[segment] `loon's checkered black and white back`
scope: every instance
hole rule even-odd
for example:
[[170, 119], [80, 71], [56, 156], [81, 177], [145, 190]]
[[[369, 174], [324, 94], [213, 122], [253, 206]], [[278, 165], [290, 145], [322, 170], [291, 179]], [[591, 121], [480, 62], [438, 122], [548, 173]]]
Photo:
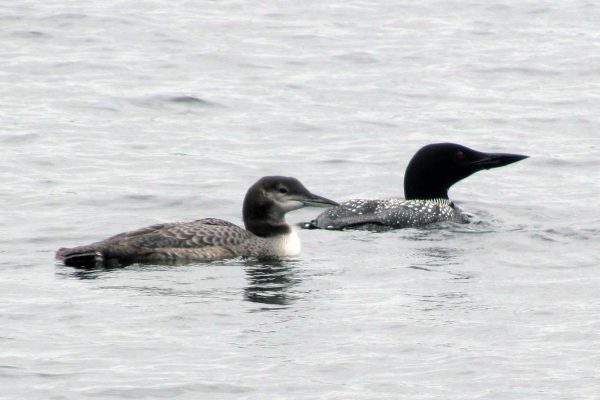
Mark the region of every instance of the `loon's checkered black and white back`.
[[466, 218], [456, 206], [449, 199], [415, 200], [408, 200], [396, 198], [371, 200], [365, 199], [354, 199], [340, 204], [340, 206], [331, 208], [320, 214], [317, 218], [306, 225], [307, 228], [334, 229], [350, 228], [377, 229], [377, 227], [397, 228], [416, 227], [443, 221], [466, 222]]

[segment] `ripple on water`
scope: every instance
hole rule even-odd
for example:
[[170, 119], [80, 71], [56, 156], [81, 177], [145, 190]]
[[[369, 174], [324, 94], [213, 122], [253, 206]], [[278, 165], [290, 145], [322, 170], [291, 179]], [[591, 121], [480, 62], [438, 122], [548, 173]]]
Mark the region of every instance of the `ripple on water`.
[[557, 76], [563, 74], [560, 70], [547, 67], [505, 67], [501, 66], [497, 67], [482, 68], [476, 69], [476, 72], [483, 74], [488, 74], [492, 75], [505, 74], [518, 75], [530, 77], [549, 76]]
[[132, 104], [139, 107], [157, 109], [177, 109], [190, 112], [200, 110], [209, 107], [220, 107], [219, 104], [197, 97], [189, 95], [155, 95], [142, 98], [136, 98], [129, 100]]
[[40, 139], [40, 135], [35, 133], [26, 133], [24, 134], [12, 134], [2, 135], [0, 138], [0, 142], [7, 144], [21, 144], [32, 143]]
[[172, 398], [189, 393], [209, 393], [213, 396], [218, 396], [219, 393], [224, 394], [240, 395], [256, 390], [247, 386], [227, 384], [207, 383], [179, 384], [166, 384], [162, 387], [150, 388], [140, 383], [140, 387], [132, 388], [127, 386], [119, 387], [118, 386], [105, 390], [96, 390], [86, 393], [86, 396], [104, 398], [108, 397], [115, 398], [137, 399], [160, 398]]
[[530, 236], [535, 239], [548, 242], [563, 243], [574, 241], [588, 241], [600, 238], [600, 229], [594, 228], [580, 228], [564, 227], [562, 228], [551, 228], [531, 231]]
[[375, 64], [381, 62], [374, 54], [367, 52], [363, 52], [357, 51], [359, 52], [352, 52], [340, 54], [334, 57], [338, 59], [352, 62], [358, 64]]
[[25, 30], [21, 31], [14, 31], [10, 33], [10, 37], [11, 36], [15, 38], [28, 39], [52, 39], [53, 37], [52, 35], [41, 31], [36, 31]]

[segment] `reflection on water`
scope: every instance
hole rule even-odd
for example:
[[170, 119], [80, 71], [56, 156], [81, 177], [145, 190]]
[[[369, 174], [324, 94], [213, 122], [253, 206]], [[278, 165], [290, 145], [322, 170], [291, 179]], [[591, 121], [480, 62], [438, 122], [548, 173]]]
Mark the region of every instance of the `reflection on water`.
[[458, 270], [465, 262], [464, 256], [465, 250], [464, 242], [461, 238], [463, 234], [470, 234], [474, 233], [481, 234], [488, 232], [489, 227], [480, 225], [451, 223], [449, 224], [441, 223], [426, 228], [412, 229], [408, 229], [402, 232], [399, 239], [420, 242], [411, 247], [414, 255], [408, 268], [431, 272], [445, 273], [453, 276], [453, 279], [471, 279], [473, 274]]
[[[460, 270], [464, 265], [464, 249], [460, 249], [456, 247], [444, 246], [428, 246], [421, 248], [417, 248], [414, 261], [408, 268], [440, 274], [444, 274], [450, 276], [443, 281], [450, 281], [463, 285], [459, 286], [452, 285], [440, 287], [436, 285], [430, 285], [420, 286], [418, 292], [408, 293], [409, 296], [417, 298], [419, 302], [423, 303], [422, 312], [436, 312], [437, 310], [462, 309], [469, 309], [474, 307], [469, 291], [468, 286], [464, 286], [465, 283], [469, 283], [474, 277], [472, 273]], [[436, 278], [433, 279], [438, 282]]]
[[108, 266], [100, 266], [89, 268], [87, 267], [81, 268], [66, 266], [58, 261], [55, 265], [56, 269], [56, 276], [62, 278], [72, 278], [84, 280], [92, 280], [100, 278], [112, 272], [126, 271], [134, 271], [138, 270], [141, 272], [168, 270], [172, 270], [177, 264], [168, 265], [146, 264], [138, 263], [126, 265]]
[[289, 289], [300, 282], [301, 280], [296, 274], [293, 265], [290, 261], [278, 260], [271, 260], [267, 261], [246, 261], [245, 270], [248, 280], [248, 284], [244, 291], [244, 297], [247, 301], [265, 304], [286, 306], [290, 304], [295, 298], [289, 293]]
[[457, 267], [464, 265], [463, 255], [464, 250], [453, 247], [425, 247], [427, 248], [416, 249], [420, 256], [417, 258], [417, 262], [409, 266], [409, 268], [417, 269], [432, 272], [443, 272], [450, 275], [452, 280], [467, 280], [473, 278], [473, 274], [468, 272], [457, 270]]
[[91, 280], [96, 279], [100, 277], [108, 271], [112, 270], [106, 267], [88, 268], [75, 268], [66, 266], [61, 263], [57, 263], [55, 271], [56, 276], [62, 278], [72, 278], [84, 280]]
[[431, 246], [413, 249], [416, 253], [412, 264], [407, 267], [427, 271], [442, 271], [450, 273], [453, 273], [453, 267], [461, 264], [462, 250], [453, 247]]
[[472, 298], [468, 293], [461, 291], [445, 291], [447, 292], [433, 293], [435, 294], [417, 296], [420, 303], [422, 303], [421, 311], [427, 313], [431, 312], [435, 313], [440, 311], [445, 313], [449, 310], [458, 310], [469, 311], [475, 309], [482, 308], [483, 305], [474, 302]]
[[[187, 280], [177, 277], [169, 279], [162, 275], [162, 271], [186, 271], [192, 264], [177, 270], [177, 266], [171, 265], [159, 265], [135, 264], [114, 268], [103, 267], [80, 269], [56, 265], [56, 276], [65, 279], [93, 280], [105, 278], [119, 272], [134, 272], [120, 277], [117, 285], [100, 285], [97, 289], [126, 289], [153, 295], [192, 296], [204, 298], [217, 298], [225, 292], [229, 294], [233, 291], [242, 290], [244, 300], [256, 303], [284, 306], [289, 305], [295, 298], [289, 293], [289, 289], [301, 281], [294, 268], [294, 261], [277, 259], [269, 260], [237, 260], [214, 261], [202, 267], [207, 267], [206, 271], [211, 271], [208, 275], [201, 273], [202, 279], [212, 280], [216, 271], [219, 279], [223, 279], [222, 273], [227, 274], [231, 267], [240, 267], [244, 269], [247, 280], [247, 285], [222, 288], [197, 289], [183, 288], [179, 286], [190, 284]], [[154, 279], [147, 274], [157, 272], [160, 274]], [[153, 285], [148, 285], [148, 279], [152, 281]], [[225, 268], [221, 270], [219, 263]]]

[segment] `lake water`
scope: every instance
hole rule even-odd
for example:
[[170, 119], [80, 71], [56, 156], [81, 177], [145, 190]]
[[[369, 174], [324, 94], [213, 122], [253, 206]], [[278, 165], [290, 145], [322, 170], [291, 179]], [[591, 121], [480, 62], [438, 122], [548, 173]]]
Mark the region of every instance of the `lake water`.
[[[594, 1], [482, 1], [369, 2], [359, 1], [254, 2], [134, 1], [23, 1], [0, 4], [0, 122], [0, 205], [0, 399], [596, 399], [600, 398], [600, 9]], [[81, 271], [54, 262], [55, 249], [85, 243], [156, 222], [218, 217], [241, 224], [241, 202], [247, 188], [264, 174], [297, 176], [312, 192], [337, 200], [401, 196], [404, 167], [422, 144], [454, 141], [479, 150], [529, 154], [531, 158], [504, 168], [481, 172], [454, 186], [449, 195], [461, 208], [475, 215], [475, 223], [377, 233], [358, 231], [300, 231], [304, 252], [296, 259], [273, 263], [238, 260], [180, 266], [132, 266], [122, 269]], [[290, 223], [313, 219], [321, 210], [307, 209], [290, 214]]]

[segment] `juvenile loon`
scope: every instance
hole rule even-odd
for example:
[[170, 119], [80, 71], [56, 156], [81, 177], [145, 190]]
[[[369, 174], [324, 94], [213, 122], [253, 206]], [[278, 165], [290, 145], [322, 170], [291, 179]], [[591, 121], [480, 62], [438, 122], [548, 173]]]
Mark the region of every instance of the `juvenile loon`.
[[322, 206], [339, 205], [336, 202], [310, 193], [297, 179], [290, 177], [268, 176], [260, 179], [250, 187], [246, 194], [243, 205], [243, 219], [246, 229], [220, 219], [210, 218], [193, 221], [158, 224], [119, 234], [91, 244], [72, 248], [60, 248], [55, 256], [66, 265], [84, 267], [104, 266], [109, 267], [139, 262], [148, 263], [167, 263], [193, 261], [210, 261], [241, 256], [246, 257], [273, 257], [297, 255], [300, 251], [300, 242], [294, 230], [285, 220], [285, 213], [307, 206]]
[[320, 214], [316, 219], [300, 226], [309, 229], [338, 229], [351, 228], [374, 229], [416, 227], [443, 221], [467, 222], [466, 218], [461, 212], [448, 198], [448, 190], [455, 183], [480, 170], [501, 167], [529, 157], [525, 155], [501, 153], [483, 153], [454, 143], [438, 143], [427, 145], [418, 150], [409, 163], [405, 172], [404, 181], [405, 199], [396, 198], [371, 200], [355, 199], [347, 201]]

